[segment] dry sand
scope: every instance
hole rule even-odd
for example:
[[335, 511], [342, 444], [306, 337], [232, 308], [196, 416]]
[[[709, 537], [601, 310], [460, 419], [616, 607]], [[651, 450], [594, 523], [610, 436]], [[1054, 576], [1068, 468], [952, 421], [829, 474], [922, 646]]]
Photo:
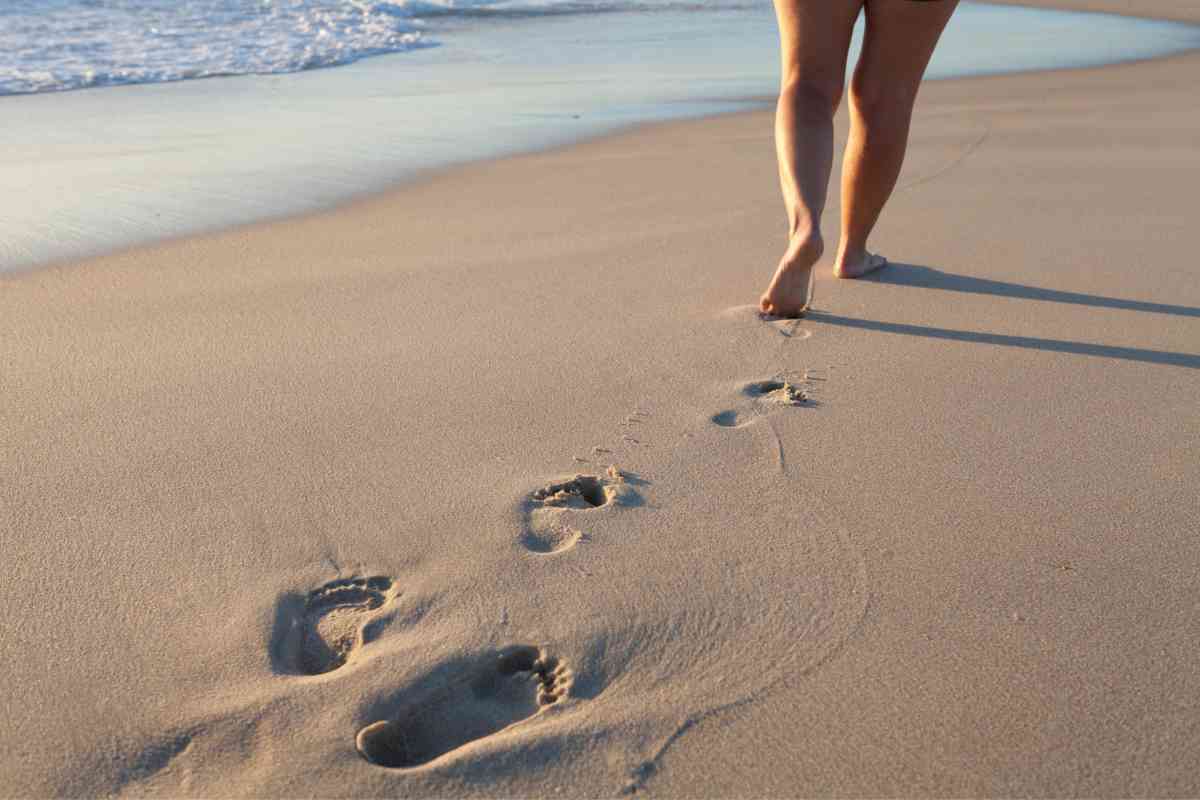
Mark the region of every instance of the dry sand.
[[[896, 264], [871, 281], [817, 280], [816, 313], [801, 322], [764, 323], [751, 308], [784, 244], [768, 112], [654, 126], [562, 150], [461, 168], [341, 210], [0, 278], [0, 545], [7, 577], [0, 587], [2, 795], [315, 796], [613, 796], [1014, 795], [1195, 796], [1200, 794], [1200, 480], [1200, 286], [1195, 251], [1199, 54], [1113, 68], [931, 83], [924, 89], [903, 182], [873, 241]], [[1196, 3], [1138, 1], [1137, 12], [1200, 20]], [[1131, 1], [1072, 0], [1070, 6], [1134, 11]]]

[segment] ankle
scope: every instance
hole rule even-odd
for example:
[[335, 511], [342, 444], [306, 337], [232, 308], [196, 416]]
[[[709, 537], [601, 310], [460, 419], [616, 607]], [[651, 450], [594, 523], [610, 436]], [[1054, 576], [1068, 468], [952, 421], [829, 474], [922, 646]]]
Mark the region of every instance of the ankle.
[[835, 270], [843, 265], [857, 263], [861, 261], [867, 257], [867, 250], [864, 244], [859, 244], [853, 245], [843, 241], [839, 243], [838, 251], [834, 260]]
[[789, 220], [789, 240], [800, 238], [808, 239], [813, 238], [820, 239], [821, 235], [819, 221], [804, 213], [798, 213], [796, 217]]
[[824, 250], [824, 241], [820, 230], [817, 226], [805, 225], [801, 226], [792, 226], [789, 235], [789, 250], [803, 250], [809, 252], [816, 252], [818, 259]]
[[788, 263], [800, 262], [807, 266], [814, 264], [823, 257], [825, 246], [820, 231], [816, 229], [808, 229], [795, 232], [789, 242], [784, 258]]

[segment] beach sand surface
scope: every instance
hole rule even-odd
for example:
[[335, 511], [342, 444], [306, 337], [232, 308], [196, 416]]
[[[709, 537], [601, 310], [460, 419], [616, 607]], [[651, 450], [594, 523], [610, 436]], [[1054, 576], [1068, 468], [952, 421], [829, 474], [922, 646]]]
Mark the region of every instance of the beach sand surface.
[[[647, 127], [549, 152], [457, 168], [333, 211], [0, 277], [0, 550], [3, 554], [0, 796], [819, 796], [1195, 796], [1200, 793], [1200, 413], [1200, 285], [1195, 250], [1199, 54], [1108, 68], [929, 83], [922, 92], [905, 173], [872, 243], [894, 263], [869, 281], [835, 282], [822, 264], [813, 314], [800, 321], [762, 321], [753, 307], [785, 244], [768, 111]], [[1136, 11], [1200, 21], [1196, 4], [1138, 2]], [[1053, 5], [1133, 12], [1120, 0], [1065, 0]], [[837, 237], [836, 196], [825, 221], [828, 240]]]

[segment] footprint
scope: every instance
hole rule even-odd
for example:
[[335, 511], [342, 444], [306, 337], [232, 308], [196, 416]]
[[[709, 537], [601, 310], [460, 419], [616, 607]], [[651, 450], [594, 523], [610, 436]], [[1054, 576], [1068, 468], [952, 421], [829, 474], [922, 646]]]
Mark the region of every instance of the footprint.
[[[610, 495], [604, 480], [595, 476], [580, 474], [567, 481], [551, 484], [534, 492], [531, 496], [534, 501], [546, 507], [579, 508], [583, 509], [600, 507], [607, 504], [615, 495], [615, 491]], [[610, 478], [620, 480], [619, 472], [614, 471]]]
[[735, 409], [731, 409], [717, 413], [711, 417], [711, 421], [718, 426], [731, 428], [742, 427], [749, 424], [756, 418], [755, 414], [749, 411], [740, 411]]
[[302, 629], [299, 656], [300, 667], [303, 672], [314, 675], [332, 671], [344, 665], [363, 645], [363, 629], [375, 611], [393, 599], [395, 594], [393, 581], [386, 577], [377, 576], [368, 578], [351, 578], [332, 581], [310, 593], [305, 604], [301, 625]]
[[471, 742], [493, 735], [537, 714], [565, 699], [572, 683], [572, 673], [563, 663], [534, 646], [516, 646], [488, 659], [423, 701], [413, 703], [391, 720], [375, 722], [363, 728], [356, 737], [357, 750], [367, 761], [380, 766], [395, 768], [414, 768], [430, 762]]
[[812, 330], [800, 327], [804, 321], [803, 317], [798, 318], [780, 317], [760, 313], [760, 321], [772, 328], [786, 339], [806, 340], [812, 336]]
[[812, 399], [800, 382], [783, 379], [773, 379], [748, 383], [742, 389], [742, 393], [753, 400], [754, 404], [747, 408], [725, 410], [713, 415], [710, 419], [717, 426], [729, 428], [739, 428], [750, 424], [764, 413], [763, 405], [805, 406], [813, 404]]
[[522, 535], [521, 541], [528, 551], [540, 554], [554, 554], [571, 548], [584, 537], [580, 530], [562, 524], [544, 523], [536, 527], [529, 526]]
[[804, 319], [798, 318], [783, 318], [763, 313], [757, 304], [744, 304], [725, 309], [718, 314], [718, 318], [734, 320], [747, 324], [756, 323], [765, 325], [773, 329], [785, 338], [801, 340], [812, 337], [812, 331], [801, 327]]
[[783, 380], [768, 380], [748, 384], [743, 389], [744, 394], [754, 398], [759, 398], [779, 405], [803, 405], [810, 400], [808, 393], [798, 384]]
[[625, 475], [615, 467], [610, 467], [603, 476], [579, 474], [570, 479], [550, 484], [530, 494], [525, 503], [526, 525], [520, 541], [531, 553], [550, 554], [561, 552], [573, 546], [583, 538], [583, 533], [569, 523], [572, 519], [572, 511], [587, 511], [615, 504], [634, 505], [639, 499], [637, 493], [630, 487]]

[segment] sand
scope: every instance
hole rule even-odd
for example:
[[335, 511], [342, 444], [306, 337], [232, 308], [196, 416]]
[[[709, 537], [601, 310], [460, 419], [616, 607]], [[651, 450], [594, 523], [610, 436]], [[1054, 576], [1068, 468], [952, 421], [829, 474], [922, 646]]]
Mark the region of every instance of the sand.
[[[565, 149], [457, 168], [329, 213], [249, 227], [1, 278], [0, 550], [3, 554], [0, 796], [415, 796], [1195, 796], [1200, 793], [1200, 485], [1200, 283], [1194, 253], [1198, 54], [1099, 69], [929, 83], [923, 91], [902, 183], [873, 241], [895, 264], [868, 281], [834, 282], [823, 265], [812, 316], [797, 322], [763, 322], [752, 307], [784, 244], [768, 112], [645, 127]], [[1137, 12], [1200, 21], [1200, 8], [1139, 1]], [[1060, 6], [1134, 11], [1119, 0], [1064, 0]]]

